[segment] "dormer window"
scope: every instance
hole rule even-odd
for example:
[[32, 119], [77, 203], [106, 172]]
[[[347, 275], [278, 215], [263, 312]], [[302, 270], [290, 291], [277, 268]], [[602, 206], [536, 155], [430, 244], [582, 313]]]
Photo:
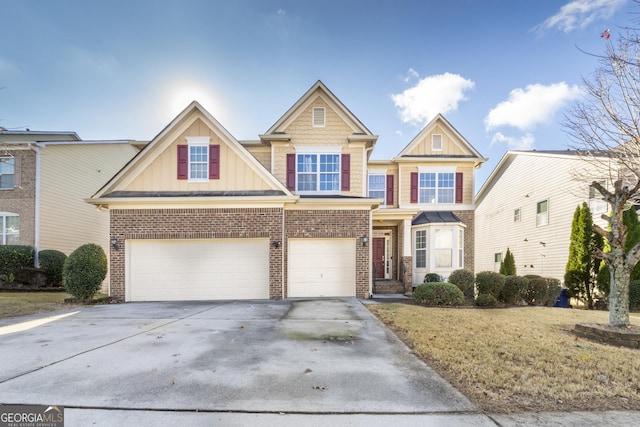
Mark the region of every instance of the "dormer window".
[[443, 150], [442, 143], [442, 135], [440, 134], [436, 134], [432, 135], [432, 151], [441, 151]]
[[325, 120], [326, 116], [325, 109], [324, 107], [314, 107], [313, 110], [312, 126], [315, 127], [325, 127]]

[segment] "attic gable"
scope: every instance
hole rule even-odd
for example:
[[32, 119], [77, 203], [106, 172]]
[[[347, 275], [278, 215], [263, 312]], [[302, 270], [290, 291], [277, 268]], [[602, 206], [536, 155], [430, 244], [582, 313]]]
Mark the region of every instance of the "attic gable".
[[430, 121], [406, 147], [399, 153], [398, 157], [440, 157], [463, 158], [474, 158], [479, 159], [483, 162], [486, 161], [478, 151], [446, 120], [443, 115], [439, 114]]
[[[122, 197], [128, 194], [146, 195], [169, 194], [203, 194], [245, 194], [250, 191], [265, 193], [277, 192], [286, 195], [291, 195], [237, 140], [198, 103], [194, 101], [165, 128], [128, 164], [105, 185], [93, 198], [108, 197]], [[214, 153], [219, 163], [218, 175], [195, 182], [191, 179], [180, 179], [179, 151], [193, 141], [203, 145], [203, 152]], [[214, 154], [209, 154], [210, 161]]]

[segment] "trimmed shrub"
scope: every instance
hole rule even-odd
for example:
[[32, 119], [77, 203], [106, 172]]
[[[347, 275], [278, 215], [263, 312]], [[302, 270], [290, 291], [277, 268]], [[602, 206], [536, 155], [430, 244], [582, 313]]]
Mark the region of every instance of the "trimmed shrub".
[[462, 305], [464, 302], [464, 296], [461, 290], [455, 285], [450, 283], [436, 282], [428, 282], [418, 286], [413, 293], [412, 296], [413, 301], [421, 305], [436, 306], [453, 306]]
[[548, 283], [546, 279], [539, 276], [530, 276], [529, 280], [528, 285], [524, 294], [524, 299], [527, 304], [532, 305], [544, 305], [546, 301], [547, 290], [548, 288]]
[[557, 299], [561, 292], [562, 286], [561, 288], [561, 283], [558, 279], [552, 278], [546, 278], [547, 284], [547, 288], [545, 294], [544, 300], [541, 304], [549, 307], [553, 307]]
[[466, 298], [470, 299], [474, 299], [474, 284], [475, 278], [473, 272], [465, 269], [460, 269], [452, 272], [448, 279], [449, 282], [456, 285], [463, 293]]
[[499, 273], [491, 271], [486, 271], [480, 272], [476, 275], [475, 283], [476, 281], [477, 290], [479, 295], [484, 294], [488, 294], [493, 295], [496, 300], [498, 299], [502, 290], [504, 286], [505, 280], [505, 276]]
[[497, 300], [493, 295], [489, 294], [479, 294], [477, 298], [475, 299], [475, 303], [477, 306], [486, 307], [492, 307], [497, 305]]
[[436, 273], [427, 273], [424, 278], [423, 283], [436, 282], [442, 282], [442, 279], [440, 275]]
[[20, 245], [0, 245], [0, 275], [7, 277], [13, 277], [22, 269], [34, 267], [35, 250], [32, 246]]
[[67, 292], [80, 299], [90, 299], [100, 288], [102, 282], [105, 278], [107, 273], [107, 259], [103, 249], [100, 245], [90, 243], [81, 246], [71, 253], [67, 258], [64, 264], [63, 271], [63, 280], [64, 286]]
[[62, 286], [62, 276], [64, 264], [67, 257], [63, 252], [55, 250], [43, 250], [38, 253], [40, 269], [43, 270], [46, 276], [48, 286]]
[[514, 275], [505, 277], [505, 283], [499, 298], [500, 301], [512, 305], [519, 304], [523, 298], [528, 285], [529, 280], [525, 277]]

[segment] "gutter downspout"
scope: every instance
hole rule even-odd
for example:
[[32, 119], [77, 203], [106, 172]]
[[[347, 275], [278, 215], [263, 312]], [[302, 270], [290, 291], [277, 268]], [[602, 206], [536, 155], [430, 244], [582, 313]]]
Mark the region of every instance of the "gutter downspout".
[[40, 230], [41, 186], [41, 156], [40, 147], [44, 148], [44, 144], [36, 143], [35, 144], [29, 143], [29, 148], [34, 151], [36, 155], [35, 178], [34, 212], [34, 244], [35, 250], [34, 259], [35, 267], [39, 267], [39, 258], [38, 254], [40, 245]]

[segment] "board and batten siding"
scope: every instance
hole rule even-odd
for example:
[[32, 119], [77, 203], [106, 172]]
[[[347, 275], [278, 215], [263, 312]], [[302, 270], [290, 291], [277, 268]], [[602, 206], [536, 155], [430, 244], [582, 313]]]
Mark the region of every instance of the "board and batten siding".
[[[496, 177], [493, 186], [478, 203], [476, 211], [475, 256], [475, 271], [497, 271], [498, 266], [494, 262], [494, 255], [501, 252], [503, 259], [508, 247], [513, 254], [518, 275], [533, 274], [563, 280], [568, 256], [569, 242], [574, 211], [577, 206], [588, 200], [588, 182], [598, 178], [597, 172], [576, 174], [577, 170], [589, 170], [584, 161], [572, 156], [546, 156], [534, 154], [517, 154], [504, 167], [501, 175]], [[536, 226], [537, 203], [548, 200], [548, 226]], [[514, 213], [515, 209], [520, 209], [520, 221], [514, 221]], [[579, 180], [577, 176], [590, 177]]]

